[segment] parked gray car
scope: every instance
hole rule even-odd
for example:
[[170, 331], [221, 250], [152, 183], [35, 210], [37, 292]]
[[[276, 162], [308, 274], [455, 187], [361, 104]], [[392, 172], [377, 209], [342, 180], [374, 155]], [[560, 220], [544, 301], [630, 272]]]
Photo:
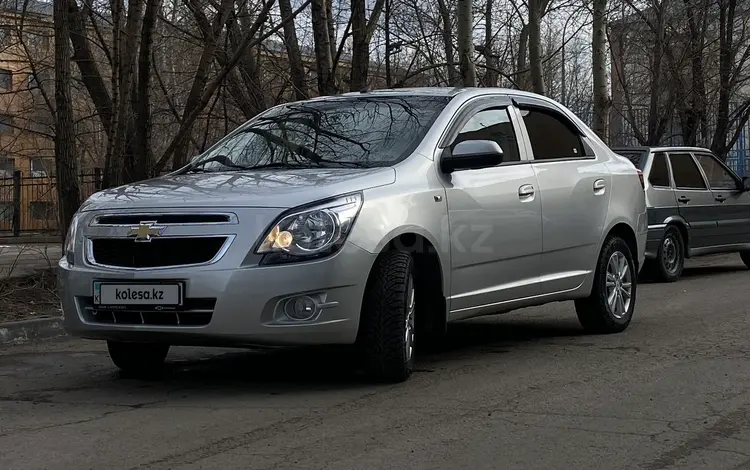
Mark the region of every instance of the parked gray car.
[[708, 149], [689, 147], [643, 147], [639, 148], [618, 148], [613, 150], [631, 160], [645, 174], [649, 226], [646, 253], [648, 272], [661, 281], [670, 282], [676, 281], [682, 275], [685, 258], [711, 254], [739, 252], [744, 263], [750, 268], [750, 180], [738, 176]]
[[647, 225], [643, 182], [633, 164], [614, 153], [570, 111], [544, 96], [502, 89], [425, 89], [352, 93], [277, 106], [247, 122], [183, 168], [167, 176], [98, 192], [84, 203], [73, 220], [59, 265], [65, 328], [71, 335], [107, 341], [112, 360], [121, 369], [141, 373], [160, 368], [171, 345], [208, 345], [225, 346], [351, 344], [372, 378], [402, 382], [413, 372], [414, 345], [440, 341], [448, 322], [556, 301], [574, 300], [580, 321], [587, 331], [601, 333], [623, 332], [631, 321], [636, 301], [637, 274], [644, 259]]

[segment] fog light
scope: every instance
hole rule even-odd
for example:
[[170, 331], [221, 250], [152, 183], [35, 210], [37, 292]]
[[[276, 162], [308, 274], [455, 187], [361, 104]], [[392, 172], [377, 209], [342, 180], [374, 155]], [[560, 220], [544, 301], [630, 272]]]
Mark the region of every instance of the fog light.
[[309, 320], [317, 313], [317, 306], [314, 300], [308, 296], [303, 296], [291, 299], [287, 302], [285, 310], [286, 315], [291, 319], [300, 321]]

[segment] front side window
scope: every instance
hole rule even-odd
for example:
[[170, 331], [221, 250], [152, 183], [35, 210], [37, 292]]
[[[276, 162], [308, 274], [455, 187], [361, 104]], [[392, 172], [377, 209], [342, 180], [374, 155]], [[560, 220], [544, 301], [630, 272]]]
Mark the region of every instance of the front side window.
[[390, 166], [407, 157], [420, 143], [451, 97], [440, 96], [364, 96], [292, 103], [267, 111], [240, 128], [228, 138], [218, 143], [193, 162], [191, 169], [203, 171], [226, 171], [270, 167], [367, 167]]
[[584, 156], [583, 144], [579, 135], [573, 131], [572, 123], [566, 121], [568, 120], [557, 113], [542, 111], [531, 107], [531, 109], [520, 109], [530, 140], [535, 160], [549, 160], [573, 158], [579, 158]]
[[460, 142], [470, 140], [489, 140], [494, 141], [500, 146], [503, 151], [503, 162], [516, 162], [520, 161], [520, 156], [516, 137], [510, 117], [507, 108], [493, 108], [479, 111], [470, 118], [468, 122], [464, 125], [454, 141], [454, 145]]
[[737, 189], [738, 184], [732, 174], [719, 164], [713, 156], [706, 154], [695, 154], [695, 156], [702, 168], [708, 180], [710, 188], [716, 190], [732, 190]]
[[671, 182], [670, 182], [668, 166], [665, 154], [663, 153], [656, 153], [654, 156], [649, 175], [649, 183], [655, 187], [671, 187]]
[[668, 155], [671, 165], [674, 179], [676, 187], [680, 189], [689, 189], [702, 190], [707, 189], [705, 181], [699, 169], [695, 163], [691, 155], [687, 153], [676, 153]]

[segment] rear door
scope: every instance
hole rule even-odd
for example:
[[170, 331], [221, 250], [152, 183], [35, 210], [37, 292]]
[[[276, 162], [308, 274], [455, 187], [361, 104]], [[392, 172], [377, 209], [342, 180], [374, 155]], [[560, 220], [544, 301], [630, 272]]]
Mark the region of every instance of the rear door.
[[592, 259], [596, 259], [598, 244], [603, 233], [608, 209], [612, 180], [610, 171], [604, 162], [600, 161], [585, 142], [585, 136], [577, 126], [555, 107], [543, 101], [525, 97], [513, 97], [522, 118], [530, 152], [534, 156], [532, 165], [537, 177], [542, 209], [542, 248], [541, 293], [546, 294], [575, 289], [582, 283], [590, 272]]
[[690, 152], [670, 152], [668, 155], [673, 176], [679, 213], [688, 224], [689, 234], [689, 245], [690, 249], [709, 247], [715, 245], [718, 223], [718, 218], [714, 205], [715, 201], [712, 193], [709, 189], [702, 172]]
[[728, 245], [746, 243], [750, 243], [750, 194], [742, 189], [742, 181], [729, 168], [724, 165], [712, 154], [695, 152], [694, 156], [699, 163], [709, 184], [714, 200], [718, 223], [716, 245]]

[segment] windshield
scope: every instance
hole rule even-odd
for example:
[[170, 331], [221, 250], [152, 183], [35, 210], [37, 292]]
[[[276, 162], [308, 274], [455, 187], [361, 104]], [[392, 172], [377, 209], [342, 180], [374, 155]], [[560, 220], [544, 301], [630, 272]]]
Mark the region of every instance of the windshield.
[[210, 149], [191, 164], [188, 171], [232, 171], [257, 168], [298, 167], [371, 167], [392, 165], [409, 155], [421, 141], [450, 98], [438, 96], [419, 96], [375, 97], [370, 96], [290, 103], [262, 114]]

